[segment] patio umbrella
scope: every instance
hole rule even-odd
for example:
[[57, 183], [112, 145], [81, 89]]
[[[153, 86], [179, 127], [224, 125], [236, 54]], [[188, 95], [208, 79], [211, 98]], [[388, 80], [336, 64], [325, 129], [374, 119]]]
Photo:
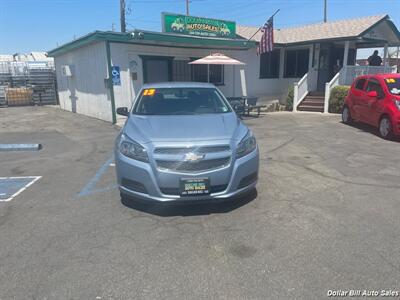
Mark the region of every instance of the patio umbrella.
[[196, 60], [189, 63], [190, 64], [194, 64], [207, 65], [207, 80], [209, 83], [209, 65], [245, 65], [245, 63], [225, 55], [221, 53], [214, 53], [202, 58]]

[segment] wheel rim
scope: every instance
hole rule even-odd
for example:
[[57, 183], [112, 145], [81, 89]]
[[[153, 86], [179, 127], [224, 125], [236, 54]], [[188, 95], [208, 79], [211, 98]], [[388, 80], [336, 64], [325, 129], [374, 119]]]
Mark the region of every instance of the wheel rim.
[[349, 112], [347, 107], [345, 108], [344, 109], [342, 114], [342, 118], [345, 123], [347, 123], [349, 118]]
[[380, 132], [382, 136], [387, 137], [390, 132], [390, 123], [388, 119], [386, 118], [385, 118], [381, 120], [380, 125]]

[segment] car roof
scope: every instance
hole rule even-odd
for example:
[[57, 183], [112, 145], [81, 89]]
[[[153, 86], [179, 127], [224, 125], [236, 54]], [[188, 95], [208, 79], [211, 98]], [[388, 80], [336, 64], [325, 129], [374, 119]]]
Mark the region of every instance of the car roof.
[[157, 83], [151, 83], [143, 85], [143, 88], [215, 88], [214, 84], [209, 83], [195, 82], [161, 82]]
[[396, 73], [387, 73], [383, 74], [376, 74], [375, 77], [384, 78], [389, 78], [400, 77], [400, 74]]

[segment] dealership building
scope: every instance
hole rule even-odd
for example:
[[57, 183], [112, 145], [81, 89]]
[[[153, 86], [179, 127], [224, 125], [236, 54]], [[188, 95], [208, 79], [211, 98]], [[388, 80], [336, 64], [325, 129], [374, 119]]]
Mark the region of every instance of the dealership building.
[[[274, 30], [274, 51], [257, 56], [257, 44], [261, 38], [261, 32], [255, 34], [258, 28], [237, 25], [233, 22], [179, 15], [163, 14], [163, 32], [136, 30], [127, 33], [96, 31], [74, 40], [50, 51], [48, 55], [54, 57], [57, 79], [60, 106], [63, 109], [116, 123], [117, 117], [115, 112], [117, 107], [126, 106], [130, 107], [142, 84], [169, 81], [211, 81], [228, 97], [246, 95], [259, 98], [262, 103], [276, 99], [284, 104], [289, 87], [294, 87], [295, 91], [294, 110], [326, 111], [324, 100], [332, 87], [338, 84], [349, 84], [356, 75], [374, 72], [394, 71], [385, 64], [388, 57], [388, 47], [400, 45], [400, 34], [389, 16], [377, 16], [338, 21]], [[374, 68], [355, 66], [357, 48], [384, 47], [384, 65]], [[188, 63], [211, 53], [221, 53], [246, 63], [242, 66], [220, 65], [193, 65]], [[318, 95], [322, 100], [322, 108], [309, 107], [305, 104], [309, 95]]]

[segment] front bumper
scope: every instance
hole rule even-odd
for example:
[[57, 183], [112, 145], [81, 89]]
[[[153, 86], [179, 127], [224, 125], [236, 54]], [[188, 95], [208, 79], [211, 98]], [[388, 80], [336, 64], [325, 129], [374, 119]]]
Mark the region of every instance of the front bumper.
[[[122, 155], [119, 151], [115, 151], [116, 174], [119, 188], [122, 194], [137, 198], [163, 202], [174, 201], [184, 201], [214, 199], [224, 199], [240, 195], [249, 192], [256, 186], [259, 166], [259, 151], [257, 147], [253, 152], [241, 158], [232, 160], [231, 165], [217, 170], [213, 170], [194, 174], [160, 171], [150, 163], [145, 163], [131, 159]], [[211, 189], [211, 193], [203, 196], [179, 196], [179, 179], [188, 178], [202, 178], [206, 177], [210, 179]]]

